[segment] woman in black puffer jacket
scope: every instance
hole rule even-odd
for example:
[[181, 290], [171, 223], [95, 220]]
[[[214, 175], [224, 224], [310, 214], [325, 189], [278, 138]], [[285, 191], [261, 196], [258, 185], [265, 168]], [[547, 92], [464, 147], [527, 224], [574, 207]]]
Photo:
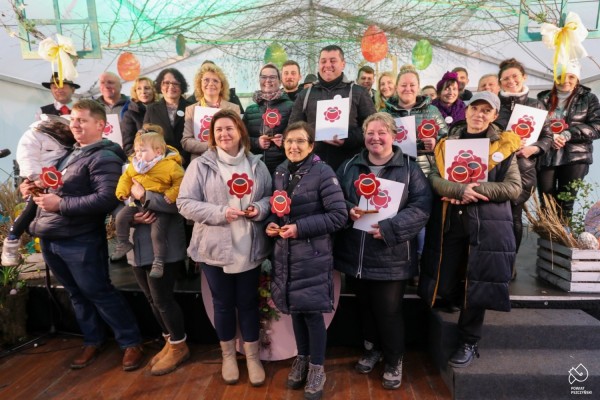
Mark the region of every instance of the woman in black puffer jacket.
[[131, 88], [131, 99], [127, 104], [127, 108], [122, 110], [121, 121], [120, 125], [122, 137], [122, 146], [127, 156], [133, 154], [133, 143], [137, 132], [142, 128], [147, 105], [155, 102], [158, 98], [152, 79], [145, 77], [139, 77], [134, 82]]
[[381, 357], [386, 361], [382, 384], [387, 389], [400, 388], [402, 377], [402, 362], [404, 350], [404, 325], [402, 315], [402, 301], [408, 279], [418, 274], [416, 237], [427, 222], [431, 208], [432, 194], [429, 183], [418, 164], [409, 157], [403, 154], [401, 149], [393, 145], [396, 134], [396, 126], [394, 120], [389, 114], [381, 112], [369, 116], [365, 121], [363, 128], [366, 149], [341, 165], [338, 174], [346, 199], [352, 222], [362, 218], [358, 209], [359, 197], [353, 184], [361, 174], [373, 173], [381, 179], [405, 183], [396, 216], [380, 220], [369, 233], [349, 226], [337, 235], [334, 249], [336, 268], [355, 284], [365, 343], [365, 353], [355, 366], [356, 370], [365, 374], [371, 372]]
[[303, 120], [290, 125], [283, 135], [287, 160], [277, 167], [274, 177], [274, 190], [286, 192], [291, 201], [288, 215], [283, 212], [273, 217], [266, 230], [268, 236], [277, 238], [273, 258], [274, 269], [271, 289], [274, 302], [280, 311], [292, 315], [293, 326], [298, 352], [287, 381], [288, 388], [299, 388], [306, 380], [305, 393], [314, 398], [320, 398], [317, 394], [322, 392], [325, 375], [323, 368], [326, 342], [326, 332], [323, 314], [333, 311], [333, 259], [331, 234], [344, 226], [348, 217], [343, 194], [334, 171], [313, 152], [315, 135], [310, 126]]
[[263, 156], [263, 161], [272, 175], [276, 167], [286, 159], [282, 143], [282, 134], [285, 130], [294, 104], [280, 86], [280, 72], [274, 64], [268, 63], [261, 68], [259, 77], [260, 89], [253, 94], [254, 104], [248, 106], [243, 116], [243, 121], [250, 135], [252, 153]]
[[[556, 198], [559, 193], [567, 191], [574, 197], [577, 191], [567, 188], [571, 182], [577, 179], [582, 179], [586, 176], [593, 161], [593, 140], [600, 138], [600, 105], [597, 96], [592, 93], [590, 89], [579, 83], [580, 70], [579, 65], [573, 64], [568, 66], [564, 83], [560, 84], [554, 84], [552, 90], [541, 92], [538, 97], [549, 112], [549, 119], [564, 119], [567, 125], [566, 129], [553, 135], [552, 149], [541, 158], [540, 169], [538, 176], [538, 192], [549, 194]], [[565, 216], [570, 217], [573, 209], [573, 200], [557, 200]]]
[[[498, 117], [494, 124], [500, 127], [502, 131], [510, 130], [508, 123], [515, 106], [519, 104], [540, 109], [544, 109], [543, 105], [537, 99], [528, 97], [529, 90], [525, 83], [527, 76], [523, 65], [517, 59], [512, 58], [500, 62], [498, 77], [501, 88], [499, 95], [501, 106]], [[527, 146], [522, 146], [517, 153], [517, 162], [521, 176], [521, 183], [522, 189], [518, 199], [511, 201], [511, 207], [513, 218], [513, 227], [516, 243], [517, 253], [522, 239], [523, 227], [522, 222], [524, 205], [529, 198], [536, 185], [536, 160], [551, 147], [551, 137], [547, 126], [545, 126], [536, 142]], [[517, 274], [513, 265], [512, 278]]]

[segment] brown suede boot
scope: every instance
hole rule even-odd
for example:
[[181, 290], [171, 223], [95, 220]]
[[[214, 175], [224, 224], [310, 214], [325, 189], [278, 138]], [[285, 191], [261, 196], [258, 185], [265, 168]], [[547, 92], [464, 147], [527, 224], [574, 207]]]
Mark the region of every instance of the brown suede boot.
[[260, 386], [264, 383], [265, 379], [265, 372], [259, 357], [259, 341], [253, 342], [245, 342], [243, 346], [246, 354], [246, 360], [249, 378], [250, 382], [252, 386]]
[[234, 384], [238, 382], [239, 378], [239, 371], [237, 363], [237, 354], [235, 346], [235, 339], [225, 342], [219, 342], [222, 350], [222, 376], [226, 384]]
[[162, 375], [167, 374], [175, 370], [178, 366], [189, 358], [190, 354], [189, 349], [186, 343], [186, 338], [179, 341], [173, 342], [169, 340], [169, 345], [170, 347], [166, 355], [162, 358], [152, 367], [151, 374], [154, 375]]
[[162, 358], [166, 355], [170, 347], [169, 342], [170, 335], [163, 335], [166, 343], [159, 353], [156, 354], [151, 360], [149, 365], [152, 367]]

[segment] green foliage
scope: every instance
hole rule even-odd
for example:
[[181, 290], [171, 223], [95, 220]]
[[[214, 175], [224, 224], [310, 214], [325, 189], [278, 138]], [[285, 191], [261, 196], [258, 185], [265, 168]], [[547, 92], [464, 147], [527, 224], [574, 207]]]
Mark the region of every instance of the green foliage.
[[[568, 225], [575, 238], [585, 231], [584, 223], [586, 215], [591, 206], [596, 203], [598, 196], [596, 191], [600, 186], [596, 183], [588, 183], [581, 179], [576, 179], [566, 186], [568, 190], [558, 194], [557, 198], [562, 201], [574, 201], [575, 203], [572, 215], [567, 220]], [[574, 196], [572, 191], [577, 193]]]

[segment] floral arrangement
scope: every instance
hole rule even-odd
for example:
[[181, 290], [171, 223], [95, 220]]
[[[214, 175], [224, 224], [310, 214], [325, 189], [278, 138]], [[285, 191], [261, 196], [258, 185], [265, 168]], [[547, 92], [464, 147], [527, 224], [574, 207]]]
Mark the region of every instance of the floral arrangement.
[[274, 320], [279, 320], [280, 314], [273, 301], [271, 295], [271, 280], [272, 266], [270, 261], [267, 260], [261, 264], [261, 271], [259, 279], [259, 285], [258, 289], [259, 297], [259, 310], [260, 332], [259, 342], [262, 349], [270, 349], [271, 339], [270, 341], [271, 327], [271, 322]]

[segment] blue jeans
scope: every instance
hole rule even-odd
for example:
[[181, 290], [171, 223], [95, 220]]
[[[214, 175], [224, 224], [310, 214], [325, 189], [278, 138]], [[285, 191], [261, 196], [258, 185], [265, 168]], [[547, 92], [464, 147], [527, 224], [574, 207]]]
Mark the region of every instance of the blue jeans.
[[110, 280], [108, 268], [108, 248], [104, 229], [64, 239], [40, 239], [44, 259], [57, 279], [69, 293], [77, 321], [84, 337], [84, 345], [100, 345], [107, 339], [102, 320], [106, 322], [114, 332], [116, 340], [121, 348], [132, 347], [141, 344], [141, 338], [135, 317], [126, 301], [114, 287]]

